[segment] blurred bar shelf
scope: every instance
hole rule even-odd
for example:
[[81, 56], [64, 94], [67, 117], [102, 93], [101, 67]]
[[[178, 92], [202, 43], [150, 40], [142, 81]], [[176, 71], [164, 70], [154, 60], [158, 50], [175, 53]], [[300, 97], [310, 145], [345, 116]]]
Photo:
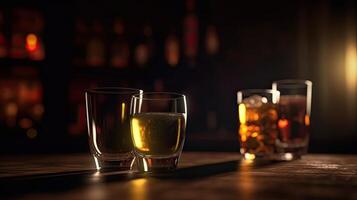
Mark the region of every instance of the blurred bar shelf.
[[180, 77], [191, 78], [199, 75], [199, 69], [192, 69], [178, 68], [180, 67], [174, 68], [139, 68], [135, 67], [120, 68], [116, 68], [104, 66], [96, 67], [79, 66], [77, 67], [72, 67], [71, 71], [73, 76], [76, 77], [100, 78], [103, 77], [117, 77], [138, 80], [138, 78], [147, 77], [171, 77], [176, 76]]

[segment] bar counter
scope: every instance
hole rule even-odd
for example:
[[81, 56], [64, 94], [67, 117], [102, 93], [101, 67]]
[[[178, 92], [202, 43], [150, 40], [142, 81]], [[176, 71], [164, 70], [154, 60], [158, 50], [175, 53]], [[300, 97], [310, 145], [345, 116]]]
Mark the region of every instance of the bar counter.
[[278, 199], [357, 199], [357, 155], [339, 155], [309, 154], [298, 160], [287, 162], [256, 162], [242, 161], [238, 153], [196, 152], [184, 152], [179, 163], [179, 167], [174, 173], [151, 176], [143, 174], [116, 172], [96, 172], [91, 158], [89, 154], [66, 155], [20, 156], [0, 156], [0, 199], [102, 199], [133, 199], [137, 200], [156, 199]]

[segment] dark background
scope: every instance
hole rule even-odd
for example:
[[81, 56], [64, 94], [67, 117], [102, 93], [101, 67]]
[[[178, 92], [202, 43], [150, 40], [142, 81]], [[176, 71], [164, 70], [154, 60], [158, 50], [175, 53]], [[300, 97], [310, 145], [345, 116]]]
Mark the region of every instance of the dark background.
[[[310, 152], [339, 153], [357, 153], [355, 142], [357, 138], [357, 106], [356, 3], [352, 1], [237, 1], [196, 0], [193, 8], [187, 9], [187, 1], [97, 1], [93, 3], [78, 0], [70, 2], [28, 1], [0, 1], [0, 8], [3, 18], [0, 28], [6, 42], [2, 43], [5, 49], [11, 49], [15, 32], [25, 37], [28, 33], [36, 32], [44, 47], [45, 57], [33, 59], [29, 56], [16, 57], [9, 54], [0, 57], [0, 85], [1, 93], [0, 132], [1, 136], [0, 153], [23, 153], [84, 152], [88, 151], [84, 114], [84, 100], [83, 89], [94, 86], [121, 86], [141, 88], [147, 91], [174, 91], [187, 94], [189, 113], [185, 150], [238, 151], [236, 92], [240, 89], [253, 88], [270, 88], [273, 80], [291, 78], [308, 79], [313, 82], [312, 121]], [[105, 54], [105, 62], [93, 66], [86, 61], [85, 50], [93, 37], [98, 37], [108, 52], [115, 39], [112, 33], [112, 24], [117, 17], [123, 21], [125, 29], [125, 40], [129, 47], [130, 56], [126, 68], [114, 68], [109, 64], [110, 54]], [[185, 55], [185, 41], [184, 36], [187, 31], [183, 21], [189, 14], [196, 16], [198, 22], [197, 31], [197, 55], [190, 57]], [[31, 116], [31, 108], [19, 108], [14, 122], [8, 123], [8, 117], [5, 113], [10, 103], [19, 102], [27, 95], [26, 91], [39, 98], [26, 101], [31, 106], [41, 105], [44, 111], [38, 119]], [[35, 30], [15, 29], [16, 13], [29, 11], [36, 13], [43, 22], [43, 27]], [[177, 38], [180, 50], [178, 63], [173, 67], [168, 64], [165, 57], [165, 42], [170, 35]], [[141, 44], [150, 45], [150, 58], [143, 67], [137, 64], [134, 55], [136, 48]], [[208, 53], [206, 45], [206, 37], [210, 27], [215, 27], [216, 39], [220, 45], [216, 53]], [[87, 27], [85, 33], [78, 31], [78, 20]], [[98, 22], [102, 30], [97, 33], [90, 28]], [[23, 122], [21, 126], [22, 118], [31, 119], [31, 126]], [[151, 27], [151, 34], [146, 34], [144, 30], [147, 26]], [[9, 90], [12, 95], [5, 97]]]

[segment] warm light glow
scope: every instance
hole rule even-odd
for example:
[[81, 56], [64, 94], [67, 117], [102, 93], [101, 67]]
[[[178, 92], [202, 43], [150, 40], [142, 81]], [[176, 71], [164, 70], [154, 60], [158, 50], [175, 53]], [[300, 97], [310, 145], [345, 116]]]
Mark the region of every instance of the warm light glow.
[[254, 154], [246, 153], [245, 152], [244, 157], [246, 160], [254, 160], [255, 159], [255, 155]]
[[174, 66], [173, 67], [177, 65], [179, 61], [180, 51], [179, 42], [176, 37], [177, 36], [171, 36], [166, 40], [165, 51], [165, 56], [167, 61], [170, 66]]
[[16, 103], [10, 103], [6, 105], [5, 110], [5, 114], [10, 117], [12, 117], [16, 116], [18, 111], [18, 107]]
[[125, 120], [125, 111], [126, 107], [124, 101], [121, 105], [121, 122], [123, 123]]
[[355, 42], [351, 42], [351, 43], [347, 45], [345, 61], [345, 65], [346, 71], [345, 70], [346, 76], [346, 82], [347, 90], [349, 93], [349, 95], [347, 96], [355, 97], [357, 89], [357, 53], [356, 44]]
[[255, 132], [251, 134], [251, 137], [257, 137], [258, 136], [258, 132]]
[[310, 117], [307, 115], [305, 115], [305, 125], [308, 126], [310, 125]]
[[26, 129], [31, 128], [33, 124], [32, 120], [27, 118], [24, 118], [20, 120], [19, 123], [20, 127], [24, 129]]
[[346, 51], [346, 79], [347, 85], [349, 89], [354, 89], [356, 88], [357, 78], [357, 52], [355, 44], [353, 43], [354, 44], [349, 44]]
[[286, 128], [288, 125], [288, 120], [284, 119], [280, 119], [278, 122], [278, 127], [281, 128]]
[[139, 120], [134, 118], [131, 121], [131, 128], [134, 145], [137, 148], [142, 151], [149, 151], [149, 150], [145, 145], [145, 141], [142, 139], [145, 139], [144, 130], [141, 129], [144, 129], [140, 127]]
[[293, 155], [294, 154], [289, 153], [285, 153], [284, 155], [284, 159], [287, 160], [292, 160], [294, 158]]
[[32, 34], [28, 34], [26, 37], [26, 47], [28, 51], [35, 51], [38, 47], [38, 37], [34, 34], [30, 33]]
[[146, 200], [149, 199], [148, 194], [148, 179], [142, 178], [138, 179], [136, 179], [132, 181], [130, 181], [130, 185], [129, 190], [131, 197], [130, 199], [142, 200]]
[[248, 139], [247, 138], [246, 135], [241, 135], [241, 141], [244, 142]]
[[41, 118], [44, 112], [44, 106], [42, 104], [38, 104], [34, 106], [32, 111], [34, 116], [37, 118]]
[[28, 138], [33, 139], [37, 137], [38, 133], [36, 129], [32, 128], [31, 128], [27, 130], [26, 134]]
[[240, 126], [240, 131], [241, 135], [243, 132], [244, 134], [248, 131], [248, 127], [246, 125], [242, 124]]
[[207, 28], [206, 39], [206, 50], [208, 54], [214, 54], [218, 52], [219, 46], [219, 40], [217, 32], [215, 26], [212, 26], [212, 25]]
[[241, 124], [245, 124], [246, 122], [246, 108], [244, 104], [242, 103], [240, 104], [239, 105], [239, 120]]

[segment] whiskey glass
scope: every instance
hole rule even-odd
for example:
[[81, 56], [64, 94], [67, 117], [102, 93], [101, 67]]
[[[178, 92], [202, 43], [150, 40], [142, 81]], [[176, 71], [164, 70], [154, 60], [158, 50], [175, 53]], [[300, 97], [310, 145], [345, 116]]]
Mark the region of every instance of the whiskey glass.
[[138, 170], [142, 172], [165, 172], [175, 170], [177, 166], [184, 144], [186, 131], [187, 111], [186, 100], [186, 96], [182, 94], [166, 92], [159, 92], [147, 93], [143, 93], [132, 96], [131, 109], [131, 118], [130, 122], [131, 126], [131, 137], [132, 137]]

